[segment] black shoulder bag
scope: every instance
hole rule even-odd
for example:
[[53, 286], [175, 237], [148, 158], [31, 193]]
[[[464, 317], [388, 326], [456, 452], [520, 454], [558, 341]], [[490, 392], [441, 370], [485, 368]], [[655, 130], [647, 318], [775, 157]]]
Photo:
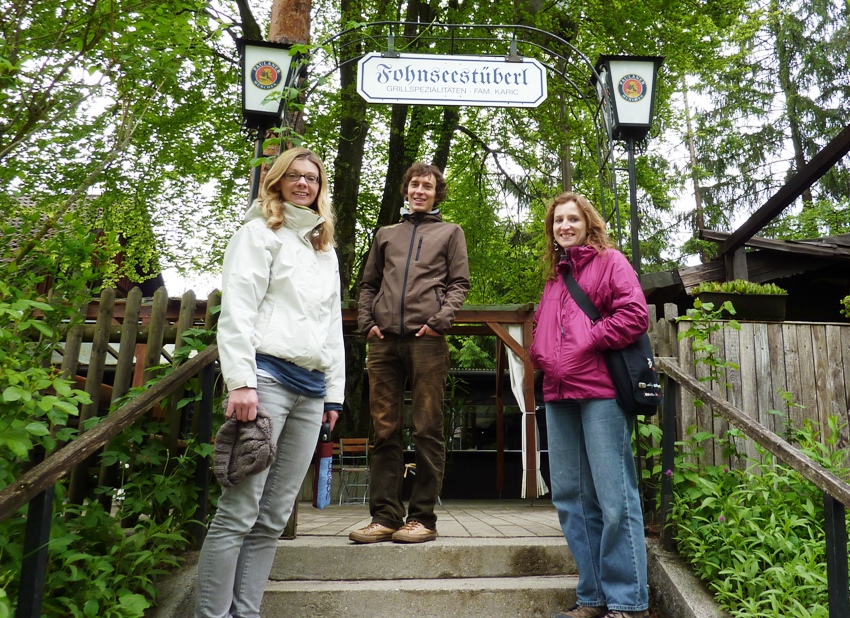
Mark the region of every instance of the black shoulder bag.
[[[644, 333], [635, 342], [619, 350], [609, 350], [604, 353], [605, 361], [615, 389], [617, 402], [624, 412], [636, 415], [653, 416], [662, 402], [662, 390], [648, 334]], [[571, 273], [563, 273], [563, 278], [568, 290], [578, 305], [588, 316], [593, 324], [601, 318], [598, 310]]]

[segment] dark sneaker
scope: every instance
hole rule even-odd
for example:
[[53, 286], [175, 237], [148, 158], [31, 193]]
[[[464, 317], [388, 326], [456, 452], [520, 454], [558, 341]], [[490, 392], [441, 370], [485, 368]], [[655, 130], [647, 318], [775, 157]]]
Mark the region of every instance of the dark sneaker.
[[621, 610], [611, 610], [607, 613], [601, 618], [649, 618], [649, 610], [641, 610], [633, 612], [629, 612]]
[[389, 541], [393, 540], [393, 535], [397, 530], [378, 523], [372, 523], [367, 526], [358, 530], [352, 531], [349, 535], [349, 539], [354, 542], [363, 544]]
[[600, 607], [580, 606], [576, 604], [570, 609], [563, 612], [558, 612], [553, 614], [552, 618], [599, 618], [606, 614], [606, 607], [602, 606]]
[[409, 520], [406, 524], [392, 535], [392, 541], [400, 543], [418, 543], [435, 540], [437, 537], [437, 531], [426, 528], [423, 524], [416, 520]]

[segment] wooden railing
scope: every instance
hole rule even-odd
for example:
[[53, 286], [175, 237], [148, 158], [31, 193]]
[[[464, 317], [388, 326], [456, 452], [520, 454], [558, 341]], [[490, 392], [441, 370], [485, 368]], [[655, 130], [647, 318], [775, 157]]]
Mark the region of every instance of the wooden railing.
[[678, 422], [677, 407], [686, 397], [680, 397], [680, 389], [685, 389], [691, 402], [696, 397], [718, 413], [731, 425], [738, 428], [749, 438], [774, 455], [777, 459], [795, 470], [823, 491], [824, 499], [826, 543], [826, 559], [830, 618], [847, 618], [850, 614], [850, 592], [848, 586], [846, 508], [850, 505], [850, 486], [842, 480], [770, 430], [748, 416], [740, 409], [720, 397], [701, 382], [685, 371], [675, 358], [659, 357], [656, 362], [665, 376], [664, 401], [662, 416], [662, 468], [665, 472], [661, 477], [661, 543], [666, 550], [674, 550], [674, 544], [668, 518], [673, 499], [673, 476], [666, 471], [674, 472]]
[[[116, 299], [113, 290], [106, 289], [96, 304], [95, 323], [85, 323], [72, 327], [61, 351], [63, 376], [83, 386], [93, 401], [80, 410], [78, 438], [38, 462], [38, 452], [33, 453], [34, 466], [0, 491], [0, 521], [6, 520], [28, 504], [21, 577], [16, 618], [36, 618], [40, 617], [46, 573], [55, 484], [64, 477], [70, 477], [68, 500], [80, 503], [88, 489], [83, 482], [92, 456], [117, 436], [151, 411], [158, 410], [172, 429], [164, 439], [178, 442], [181, 414], [173, 403], [182, 396], [188, 381], [200, 375], [200, 404], [194, 408], [192, 431], [200, 443], [210, 443], [218, 347], [210, 344], [182, 364], [174, 363], [164, 346], [170, 343], [179, 348], [184, 334], [194, 326], [212, 327], [216, 318], [210, 310], [217, 302], [217, 295], [213, 296], [202, 316], [197, 315], [194, 293], [188, 293], [177, 303], [161, 288], [152, 299], [144, 300], [137, 287], [124, 299]], [[206, 532], [210, 475], [210, 461], [201, 457], [195, 472], [195, 482], [198, 489], [198, 508], [189, 532], [199, 546]], [[91, 429], [83, 431], [84, 420], [100, 415], [108, 404], [125, 396], [133, 385], [141, 386], [148, 382], [153, 368], [162, 366], [164, 359], [172, 364], [172, 372], [152, 382], [136, 396], [110, 413]], [[85, 371], [80, 369], [82, 344], [91, 342], [91, 351]], [[108, 385], [105, 379], [110, 354], [114, 359], [114, 372]], [[99, 483], [105, 486], [108, 471], [101, 468]]]

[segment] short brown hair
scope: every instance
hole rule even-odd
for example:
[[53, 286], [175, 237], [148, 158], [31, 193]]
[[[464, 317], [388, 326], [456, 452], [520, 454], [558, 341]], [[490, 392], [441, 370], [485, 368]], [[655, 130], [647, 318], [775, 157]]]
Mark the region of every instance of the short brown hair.
[[447, 187], [445, 179], [442, 172], [437, 166], [424, 163], [425, 162], [416, 162], [410, 166], [404, 175], [401, 189], [401, 193], [404, 198], [407, 198], [408, 186], [413, 177], [422, 177], [431, 176], [435, 179], [436, 193], [434, 204], [435, 207], [445, 200], [447, 196]]

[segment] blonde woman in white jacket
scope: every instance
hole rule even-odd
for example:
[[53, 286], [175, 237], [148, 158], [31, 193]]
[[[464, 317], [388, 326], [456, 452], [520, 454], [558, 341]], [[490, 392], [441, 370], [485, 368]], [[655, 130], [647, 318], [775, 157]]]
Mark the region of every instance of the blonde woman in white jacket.
[[262, 183], [259, 199], [250, 206], [243, 224], [229, 242], [224, 257], [222, 305], [217, 337], [223, 376], [229, 393], [226, 416], [249, 422], [255, 418], [260, 403], [273, 419], [277, 454], [270, 468], [224, 490], [199, 559], [196, 618], [257, 618], [278, 540], [287, 523], [316, 446], [321, 423], [328, 420], [332, 429], [342, 408], [344, 385], [344, 359], [338, 262], [333, 246], [334, 218], [328, 195], [326, 171], [319, 157], [305, 148], [292, 148], [278, 156]]

